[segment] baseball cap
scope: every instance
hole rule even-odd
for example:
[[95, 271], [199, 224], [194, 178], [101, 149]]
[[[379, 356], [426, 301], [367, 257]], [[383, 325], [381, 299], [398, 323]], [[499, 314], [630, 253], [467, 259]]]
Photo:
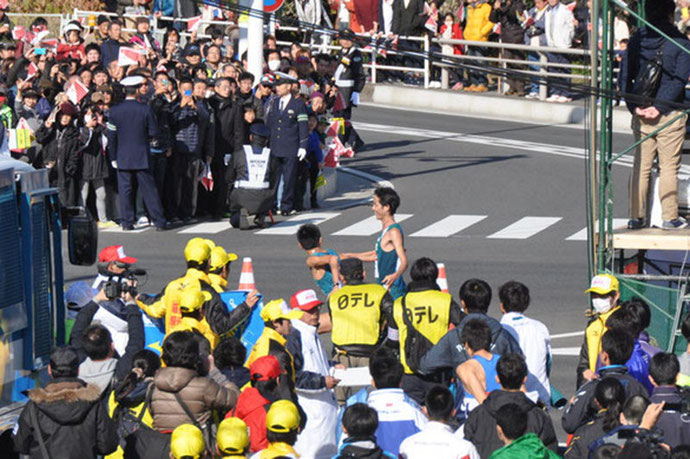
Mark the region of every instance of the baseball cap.
[[63, 346], [55, 349], [50, 356], [50, 367], [54, 370], [59, 370], [63, 373], [72, 370], [77, 370], [79, 365], [79, 357], [75, 349], [70, 346]]
[[109, 246], [103, 249], [99, 254], [99, 262], [104, 263], [108, 263], [117, 261], [128, 264], [133, 264], [137, 262], [137, 258], [131, 257], [126, 255], [122, 245], [115, 245], [113, 246]]
[[200, 309], [205, 302], [211, 299], [211, 294], [202, 290], [197, 286], [186, 287], [181, 294], [179, 301], [179, 307], [182, 312], [192, 312]]
[[260, 84], [264, 86], [271, 87], [275, 84], [275, 77], [268, 73], [262, 76], [260, 80]]
[[272, 403], [270, 408], [266, 416], [266, 426], [269, 431], [280, 433], [286, 433], [298, 429], [300, 422], [300, 416], [296, 406], [294, 403], [288, 400], [279, 400]]
[[252, 380], [257, 381], [267, 381], [276, 378], [282, 374], [283, 372], [279, 362], [275, 356], [271, 355], [266, 355], [257, 359], [250, 365], [249, 369]]
[[65, 293], [65, 302], [68, 308], [75, 310], [80, 309], [86, 305], [93, 297], [97, 292], [93, 289], [91, 287], [87, 281], [78, 281], [71, 284]]
[[222, 246], [216, 246], [211, 250], [210, 259], [210, 269], [215, 270], [224, 266], [229, 262], [237, 260], [238, 256], [234, 253], [227, 253]]
[[185, 260], [190, 261], [203, 262], [209, 259], [211, 252], [211, 248], [206, 241], [202, 238], [192, 238], [187, 244], [184, 250]]
[[590, 288], [585, 291], [585, 293], [589, 293], [606, 294], [615, 291], [619, 291], [619, 283], [617, 279], [613, 276], [609, 274], [601, 274], [594, 276], [591, 282]]
[[276, 299], [265, 304], [260, 314], [261, 318], [266, 322], [269, 322], [280, 319], [298, 319], [303, 316], [303, 311], [297, 310], [290, 310], [284, 299]]
[[248, 428], [244, 421], [235, 417], [231, 417], [223, 420], [219, 425], [216, 437], [216, 441], [219, 451], [224, 454], [243, 454], [249, 446], [249, 439]]
[[170, 452], [175, 459], [179, 459], [183, 457], [199, 458], [205, 449], [205, 443], [202, 431], [192, 424], [182, 424], [173, 430], [170, 442]]
[[317, 298], [316, 292], [312, 289], [304, 289], [293, 294], [290, 300], [290, 306], [293, 310], [298, 309], [304, 311], [308, 311], [324, 303]]

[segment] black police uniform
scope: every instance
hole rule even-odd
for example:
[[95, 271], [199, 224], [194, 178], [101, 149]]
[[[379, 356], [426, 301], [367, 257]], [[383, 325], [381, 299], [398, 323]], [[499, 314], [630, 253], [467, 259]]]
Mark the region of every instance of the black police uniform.
[[157, 121], [151, 108], [147, 105], [141, 103], [134, 99], [127, 99], [123, 102], [111, 108], [107, 126], [107, 136], [109, 144], [110, 159], [117, 162], [118, 192], [119, 192], [121, 224], [124, 229], [132, 229], [135, 217], [134, 206], [135, 191], [132, 182], [135, 178], [141, 190], [145, 204], [157, 228], [164, 228], [166, 223], [163, 213], [160, 199], [150, 167], [150, 158], [149, 139], [155, 138], [158, 134]]
[[270, 143], [272, 158], [272, 182], [274, 186], [274, 192], [277, 192], [281, 175], [284, 182], [280, 209], [284, 213], [288, 213], [293, 210], [298, 161], [297, 154], [300, 147], [306, 150], [308, 137], [308, 117], [306, 105], [303, 101], [290, 94], [289, 100], [284, 108], [280, 109], [281, 97], [275, 97], [268, 102], [265, 118], [265, 123], [271, 131]]

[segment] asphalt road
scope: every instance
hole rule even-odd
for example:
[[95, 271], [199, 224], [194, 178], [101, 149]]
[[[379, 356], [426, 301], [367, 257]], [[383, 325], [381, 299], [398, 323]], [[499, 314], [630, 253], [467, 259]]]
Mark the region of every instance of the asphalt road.
[[[533, 302], [526, 313], [544, 322], [552, 332], [554, 353], [551, 383], [568, 397], [574, 392], [576, 358], [572, 351], [582, 343], [582, 336], [558, 336], [580, 333], [586, 324], [587, 252], [581, 231], [585, 226], [585, 162], [582, 156], [586, 134], [579, 128], [526, 124], [364, 106], [356, 110], [355, 122], [368, 147], [345, 165], [391, 181], [403, 199], [398, 213], [402, 215], [409, 259], [427, 256], [446, 265], [451, 293], [456, 294], [462, 282], [473, 277], [488, 280], [495, 293], [489, 314], [500, 317], [496, 290], [504, 282], [515, 278], [529, 286]], [[202, 224], [198, 230], [219, 232], [206, 235], [227, 249], [252, 258], [258, 287], [267, 298], [288, 297], [296, 290], [314, 287], [293, 233], [297, 226], [281, 226], [277, 232], [242, 232], [219, 225]], [[138, 266], [151, 273], [141, 291], [156, 292], [184, 271], [183, 246], [193, 233], [145, 231], [140, 233], [101, 232], [99, 247], [122, 243], [127, 253], [140, 259]], [[318, 216], [325, 246], [341, 251], [372, 250], [378, 230], [367, 223], [372, 214], [367, 204], [343, 210], [323, 210]], [[628, 167], [620, 165], [614, 171], [615, 216], [626, 217]], [[65, 267], [67, 281], [93, 277], [94, 268]], [[618, 151], [631, 142], [631, 135], [615, 134], [614, 147]], [[240, 267], [238, 262], [231, 275], [231, 285], [237, 285]], [[553, 419], [560, 427], [560, 414], [556, 412]], [[368, 267], [369, 277], [373, 276], [373, 266]]]

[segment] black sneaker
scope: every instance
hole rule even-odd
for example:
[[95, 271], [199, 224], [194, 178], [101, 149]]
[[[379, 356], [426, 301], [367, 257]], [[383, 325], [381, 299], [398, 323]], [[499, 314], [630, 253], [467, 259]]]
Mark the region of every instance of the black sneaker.
[[683, 229], [688, 228], [688, 224], [683, 218], [679, 217], [676, 217], [678, 218], [668, 221], [663, 221], [662, 228], [663, 229], [671, 230], [678, 229]]
[[645, 227], [645, 223], [643, 218], [636, 218], [638, 219], [633, 218], [628, 221], [627, 226], [628, 229], [635, 230], [640, 229]]
[[134, 230], [134, 226], [132, 225], [123, 225], [122, 228], [123, 231], [132, 231]]

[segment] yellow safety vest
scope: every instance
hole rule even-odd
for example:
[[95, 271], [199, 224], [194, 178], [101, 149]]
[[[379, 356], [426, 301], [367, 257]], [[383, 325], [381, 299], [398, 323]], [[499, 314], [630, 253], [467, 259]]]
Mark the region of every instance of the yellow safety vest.
[[196, 330], [204, 336], [209, 342], [212, 350], [216, 347], [220, 341], [219, 336], [214, 333], [205, 319], [200, 320], [190, 317], [181, 317], [180, 321], [177, 326], [169, 330], [166, 328], [166, 336], [176, 331], [181, 331]]
[[209, 273], [208, 276], [214, 289], [220, 293], [226, 291], [228, 281], [219, 275], [220, 274]]
[[[417, 330], [435, 345], [448, 331], [452, 298], [450, 294], [434, 290], [428, 290], [420, 292], [410, 292], [405, 295], [405, 306], [411, 316], [410, 321]], [[407, 365], [405, 353], [405, 343], [407, 336], [407, 328], [403, 316], [402, 296], [395, 301], [393, 309], [393, 315], [399, 331], [400, 360], [407, 374], [414, 373]]]
[[380, 332], [381, 302], [387, 290], [379, 284], [360, 284], [356, 285], [347, 285], [329, 295], [328, 303], [332, 324], [332, 333], [331, 338], [334, 345], [338, 346], [361, 345], [375, 345], [378, 341]]
[[589, 369], [594, 372], [596, 368], [598, 357], [601, 351], [601, 339], [606, 330], [606, 322], [613, 313], [621, 307], [618, 306], [606, 312], [607, 313], [600, 314], [588, 325], [585, 331], [586, 340], [588, 352], [589, 365]]

